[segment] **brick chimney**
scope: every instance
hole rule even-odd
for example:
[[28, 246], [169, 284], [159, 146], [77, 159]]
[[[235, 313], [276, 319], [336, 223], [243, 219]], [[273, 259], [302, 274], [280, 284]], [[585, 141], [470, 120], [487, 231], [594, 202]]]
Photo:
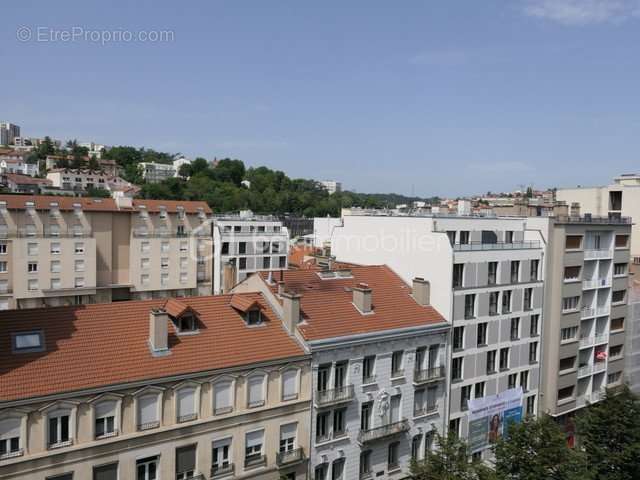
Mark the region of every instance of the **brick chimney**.
[[161, 309], [154, 309], [150, 311], [149, 324], [149, 344], [153, 355], [156, 356], [168, 355], [170, 352], [168, 348], [168, 328], [169, 316], [165, 310]]
[[296, 327], [300, 320], [300, 302], [302, 295], [292, 292], [286, 292], [283, 287], [283, 291], [281, 294], [283, 305], [283, 320], [287, 329], [292, 333], [295, 332]]
[[357, 307], [360, 312], [364, 314], [372, 312], [372, 291], [370, 287], [365, 283], [359, 283], [357, 286], [353, 287], [353, 304]]
[[419, 305], [426, 306], [430, 305], [430, 282], [425, 280], [420, 277], [415, 277], [413, 280], [412, 289], [412, 293], [415, 300]]

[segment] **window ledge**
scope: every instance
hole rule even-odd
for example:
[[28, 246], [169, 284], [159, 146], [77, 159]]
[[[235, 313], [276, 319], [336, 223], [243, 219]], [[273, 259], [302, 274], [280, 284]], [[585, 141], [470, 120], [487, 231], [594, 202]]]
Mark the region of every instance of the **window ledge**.
[[568, 398], [562, 399], [558, 399], [557, 401], [557, 405], [560, 406], [573, 402], [577, 399], [574, 397], [570, 397]]
[[558, 375], [562, 376], [570, 374], [575, 373], [578, 371], [577, 368], [569, 368], [571, 369], [560, 370], [558, 371]]

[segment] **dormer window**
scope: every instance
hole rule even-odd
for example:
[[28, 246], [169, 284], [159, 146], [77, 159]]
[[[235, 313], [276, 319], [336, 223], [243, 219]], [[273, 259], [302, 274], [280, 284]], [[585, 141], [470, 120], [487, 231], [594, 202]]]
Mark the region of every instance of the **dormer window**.
[[33, 331], [29, 332], [24, 332], [13, 334], [13, 347], [14, 353], [24, 353], [39, 352], [44, 350], [44, 337], [42, 331]]
[[246, 312], [246, 317], [245, 317], [247, 324], [251, 326], [254, 325], [260, 325], [262, 322], [261, 311], [258, 309], [253, 309]]
[[192, 314], [187, 314], [177, 318], [174, 320], [176, 327], [180, 333], [194, 333], [198, 331], [198, 324], [196, 316]]

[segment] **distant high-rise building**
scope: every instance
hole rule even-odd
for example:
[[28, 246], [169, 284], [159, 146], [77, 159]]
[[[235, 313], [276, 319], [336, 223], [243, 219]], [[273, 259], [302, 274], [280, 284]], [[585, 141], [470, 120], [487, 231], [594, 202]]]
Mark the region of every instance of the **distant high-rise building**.
[[12, 124], [8, 122], [0, 122], [0, 145], [8, 145], [13, 144], [16, 137], [20, 137], [20, 128], [18, 125]]
[[334, 181], [328, 180], [323, 181], [319, 182], [323, 187], [326, 190], [331, 194], [342, 191], [342, 186], [341, 182]]

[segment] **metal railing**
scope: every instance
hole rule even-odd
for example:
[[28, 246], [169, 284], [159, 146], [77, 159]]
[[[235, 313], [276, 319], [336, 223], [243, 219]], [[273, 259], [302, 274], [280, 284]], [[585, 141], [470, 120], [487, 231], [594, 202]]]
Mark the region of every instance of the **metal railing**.
[[592, 308], [583, 308], [581, 311], [581, 317], [582, 319], [592, 317], [596, 315], [596, 309]]
[[578, 369], [577, 376], [580, 377], [587, 376], [591, 374], [593, 369], [591, 365], [585, 365], [583, 366], [582, 366]]
[[598, 224], [631, 224], [632, 220], [631, 217], [615, 216], [610, 216], [606, 217], [596, 216], [586, 214], [583, 216], [576, 216], [560, 215], [556, 216], [556, 221], [560, 223], [575, 223]]
[[227, 475], [231, 475], [235, 473], [235, 468], [233, 463], [229, 463], [225, 465], [216, 465], [212, 466], [211, 471], [211, 477], [213, 478]]
[[261, 465], [266, 465], [267, 461], [266, 455], [251, 455], [246, 457], [245, 456], [244, 464], [245, 468], [263, 466]]
[[452, 245], [454, 251], [472, 251], [495, 250], [504, 250], [527, 249], [538, 249], [542, 247], [539, 241], [521, 241], [519, 242], [502, 242], [492, 243], [472, 242], [465, 244], [461, 244], [457, 243]]
[[304, 460], [304, 452], [302, 447], [300, 447], [295, 449], [287, 451], [282, 452], [278, 452], [276, 456], [276, 465], [281, 466], [286, 465], [298, 462]]
[[328, 390], [318, 390], [315, 397], [316, 405], [322, 406], [351, 401], [354, 396], [354, 388], [352, 384]]
[[118, 429], [114, 429], [114, 430], [109, 432], [105, 432], [101, 434], [95, 436], [95, 439], [103, 439], [117, 436], [119, 432], [118, 433]]
[[189, 414], [178, 416], [177, 421], [179, 422], [177, 423], [182, 423], [194, 420], [197, 418], [197, 414], [195, 413], [191, 413], [193, 414]]
[[439, 412], [438, 411], [438, 404], [433, 404], [431, 405], [427, 405], [421, 408], [415, 409], [414, 410], [414, 417], [419, 417]]
[[580, 347], [589, 347], [593, 345], [594, 343], [594, 337], [590, 336], [580, 337]]
[[593, 366], [593, 372], [596, 373], [600, 372], [606, 369], [606, 362], [604, 361], [596, 361]]
[[444, 379], [445, 375], [445, 370], [444, 366], [437, 366], [437, 367], [415, 370], [414, 373], [414, 383], [424, 383], [434, 381], [438, 381]]
[[403, 433], [411, 429], [407, 419], [403, 419], [403, 420], [367, 430], [360, 430], [358, 437], [358, 442], [363, 443], [373, 441], [390, 436]]
[[154, 422], [150, 422], [139, 424], [137, 428], [140, 432], [141, 431], [152, 429], [159, 427], [160, 423], [159, 421], [152, 421]]
[[20, 449], [13, 451], [8, 452], [1, 455], [0, 456], [0, 460], [1, 460], [18, 457], [24, 455], [24, 449], [20, 448]]
[[47, 448], [50, 450], [62, 448], [67, 447], [73, 445], [73, 441], [72, 439], [68, 439], [68, 440], [56, 442], [57, 443], [52, 443], [48, 444]]
[[604, 307], [597, 307], [596, 310], [596, 314], [599, 316], [609, 315], [610, 311], [609, 305]]
[[611, 249], [585, 249], [584, 252], [584, 259], [596, 259], [607, 258], [612, 257], [613, 253]]

